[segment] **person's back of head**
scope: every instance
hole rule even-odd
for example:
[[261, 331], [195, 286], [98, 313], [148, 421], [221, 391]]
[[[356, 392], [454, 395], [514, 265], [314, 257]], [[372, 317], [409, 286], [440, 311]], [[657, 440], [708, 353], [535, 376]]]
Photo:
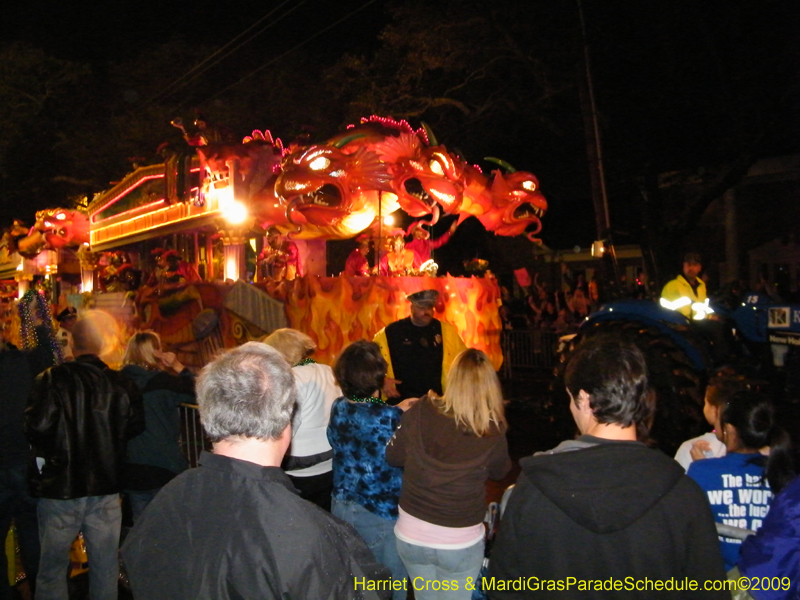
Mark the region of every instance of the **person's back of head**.
[[92, 320], [87, 318], [83, 318], [76, 321], [72, 334], [72, 342], [75, 356], [89, 354], [98, 355], [102, 352], [103, 346], [103, 338], [102, 331], [97, 328]]
[[723, 428], [730, 426], [734, 428], [740, 445], [736, 450], [729, 447], [729, 451], [747, 451], [755, 453], [764, 448], [769, 448], [769, 453], [766, 461], [765, 474], [773, 493], [778, 493], [795, 474], [791, 440], [787, 432], [777, 424], [773, 403], [767, 395], [749, 390], [742, 390], [730, 397], [721, 409], [720, 420]]
[[707, 385], [705, 396], [705, 401], [715, 407], [722, 408], [728, 400], [736, 394], [749, 388], [750, 382], [743, 376], [733, 371], [723, 371], [712, 376]]
[[387, 369], [387, 364], [380, 352], [380, 347], [374, 342], [363, 340], [359, 340], [346, 347], [337, 360], [333, 369], [335, 378], [343, 393], [347, 398], [367, 397], [383, 387]]
[[648, 396], [648, 373], [644, 357], [640, 350], [632, 343], [616, 339], [609, 335], [599, 334], [582, 342], [570, 357], [565, 372], [565, 385], [576, 403], [581, 390], [589, 396], [591, 411], [599, 424], [614, 424], [624, 428], [649, 422], [654, 412], [654, 406]]
[[458, 424], [473, 432], [476, 436], [484, 436], [497, 431], [504, 431], [507, 424], [504, 413], [502, 390], [493, 365], [486, 354], [481, 350], [470, 348], [457, 355], [447, 375], [446, 384], [446, 391], [440, 401], [444, 413], [452, 416]]
[[316, 349], [316, 345], [308, 335], [297, 330], [289, 328], [281, 328], [262, 338], [261, 342], [270, 346], [278, 350], [289, 363], [293, 366], [310, 356]]
[[294, 377], [290, 366], [277, 350], [262, 343], [252, 342], [226, 352], [206, 366], [202, 371], [197, 382], [197, 398], [201, 423], [213, 443], [232, 438], [252, 438], [265, 441], [278, 439], [290, 423], [297, 396]]
[[121, 361], [122, 351], [119, 336], [119, 327], [117, 321], [109, 314], [100, 310], [90, 310], [84, 312], [76, 322], [72, 332], [72, 343], [75, 356], [86, 355], [96, 355], [107, 364], [113, 368], [117, 367]]
[[157, 355], [161, 350], [161, 344], [159, 335], [152, 331], [141, 331], [135, 333], [128, 342], [123, 360], [123, 365], [137, 365], [146, 368], [158, 368], [160, 364]]

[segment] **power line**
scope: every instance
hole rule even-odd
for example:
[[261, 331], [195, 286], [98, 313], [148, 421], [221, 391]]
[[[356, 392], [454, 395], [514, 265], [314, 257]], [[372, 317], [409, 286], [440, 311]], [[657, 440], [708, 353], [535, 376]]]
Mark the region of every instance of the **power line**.
[[274, 58], [230, 85], [211, 96], [205, 99], [202, 103], [206, 103], [215, 99], [227, 91], [243, 82], [284, 57], [346, 20], [357, 13], [363, 10], [377, 0], [369, 0], [365, 4], [349, 13], [343, 17], [319, 31], [310, 37], [291, 48], [282, 54]]
[[[180, 90], [207, 70], [251, 41], [302, 5], [307, 0], [302, 0], [289, 10], [245, 40], [226, 52], [230, 47], [278, 11], [292, 0], [284, 0], [281, 4], [259, 19], [244, 31], [189, 70], [144, 103], [143, 108], [161, 99], [165, 99], [175, 91]], [[224, 52], [221, 56], [209, 64], [215, 57]]]

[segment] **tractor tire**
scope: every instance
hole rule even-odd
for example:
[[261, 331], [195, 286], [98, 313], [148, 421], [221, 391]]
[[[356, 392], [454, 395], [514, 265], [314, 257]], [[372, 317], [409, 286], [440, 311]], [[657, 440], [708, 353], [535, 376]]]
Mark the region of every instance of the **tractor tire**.
[[556, 368], [553, 392], [555, 401], [563, 406], [568, 412], [569, 400], [564, 383], [564, 370], [572, 352], [587, 340], [599, 334], [609, 335], [635, 344], [644, 355], [648, 369], [648, 378], [656, 406], [652, 424], [638, 424], [638, 438], [652, 447], [657, 447], [670, 456], [674, 455], [681, 443], [709, 430], [703, 414], [704, 397], [707, 380], [706, 371], [697, 369], [681, 347], [667, 335], [656, 328], [636, 321], [601, 321], [584, 328], [571, 342], [566, 352], [562, 353], [559, 364]]

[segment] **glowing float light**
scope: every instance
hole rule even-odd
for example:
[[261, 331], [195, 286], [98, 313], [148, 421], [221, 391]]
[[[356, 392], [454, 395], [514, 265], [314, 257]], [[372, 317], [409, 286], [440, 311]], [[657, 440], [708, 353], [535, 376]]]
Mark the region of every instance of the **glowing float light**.
[[375, 212], [367, 210], [361, 213], [357, 213], [346, 216], [342, 221], [343, 226], [347, 229], [357, 232], [366, 229], [372, 222], [375, 218]]
[[225, 220], [234, 225], [243, 223], [248, 218], [248, 210], [244, 204], [233, 197], [233, 191], [231, 187], [227, 187], [216, 191], [221, 214]]
[[394, 217], [390, 215], [389, 215], [385, 217], [384, 217], [383, 221], [384, 225], [391, 226], [395, 225], [394, 224]]
[[82, 269], [81, 274], [81, 293], [89, 293], [93, 292], [94, 274], [92, 270], [86, 269]]
[[238, 262], [235, 257], [230, 257], [226, 260], [225, 267], [225, 280], [231, 280], [236, 281], [239, 277], [239, 269]]

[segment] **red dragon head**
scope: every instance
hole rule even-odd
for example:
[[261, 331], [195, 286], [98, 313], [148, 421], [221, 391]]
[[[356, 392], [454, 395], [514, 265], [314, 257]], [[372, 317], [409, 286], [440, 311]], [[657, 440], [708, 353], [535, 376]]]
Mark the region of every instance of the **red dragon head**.
[[77, 246], [89, 242], [89, 221], [87, 215], [81, 211], [69, 209], [48, 209], [36, 212], [36, 221], [26, 237], [17, 240], [17, 249], [20, 254], [29, 258], [36, 256], [42, 249], [59, 249], [68, 245]]
[[457, 214], [462, 202], [464, 185], [462, 179], [463, 171], [461, 163], [451, 155], [443, 145], [425, 145], [418, 135], [404, 132], [397, 136], [387, 137], [381, 142], [375, 145], [381, 160], [389, 165], [389, 170], [392, 175], [392, 188], [397, 197], [398, 204], [405, 212], [414, 217], [433, 215], [432, 224], [438, 220], [440, 209], [449, 214]]
[[[301, 214], [305, 222], [318, 226], [324, 226], [350, 219], [354, 219], [360, 222], [366, 219], [356, 219], [357, 215], [365, 211], [377, 216], [376, 191], [391, 191], [388, 170], [375, 153], [359, 145], [350, 153], [334, 145], [320, 144], [303, 149], [288, 157], [284, 162], [283, 171], [276, 181], [275, 192], [288, 204], [287, 215], [292, 221], [292, 212], [296, 211]], [[372, 219], [368, 219], [361, 229], [368, 226]]]
[[[494, 172], [494, 177], [491, 188], [492, 207], [478, 217], [488, 231], [493, 231], [496, 235], [515, 236], [524, 233], [532, 241], [537, 243], [541, 241], [534, 237], [542, 228], [541, 219], [547, 211], [547, 201], [539, 189], [538, 179], [532, 173], [517, 171], [503, 174], [499, 170]], [[535, 225], [533, 229], [528, 230], [531, 224]]]

